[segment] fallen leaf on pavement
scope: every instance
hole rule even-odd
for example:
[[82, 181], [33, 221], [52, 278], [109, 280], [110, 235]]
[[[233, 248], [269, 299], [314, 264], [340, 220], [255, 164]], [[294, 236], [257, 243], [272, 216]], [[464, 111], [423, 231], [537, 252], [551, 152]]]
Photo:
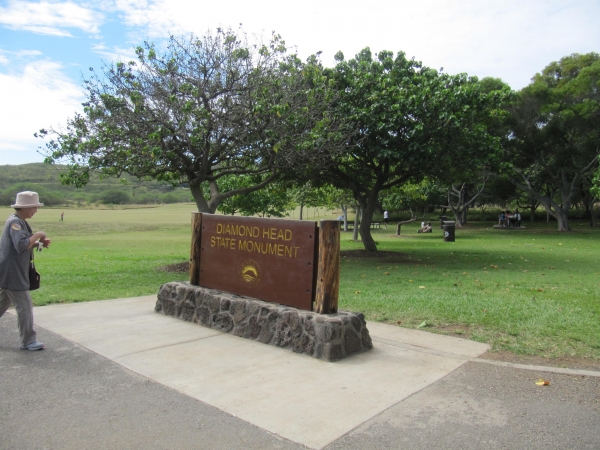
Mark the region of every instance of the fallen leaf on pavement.
[[542, 379], [539, 379], [535, 384], [539, 386], [546, 386], [550, 385], [550, 381]]

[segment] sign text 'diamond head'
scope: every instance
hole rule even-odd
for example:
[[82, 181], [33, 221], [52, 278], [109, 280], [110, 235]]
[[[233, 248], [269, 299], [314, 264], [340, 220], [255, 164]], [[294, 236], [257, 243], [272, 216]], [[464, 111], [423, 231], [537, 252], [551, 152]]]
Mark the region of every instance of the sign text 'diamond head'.
[[200, 286], [226, 291], [307, 310], [311, 309], [314, 296], [315, 255], [315, 246], [317, 239], [317, 228], [315, 222], [202, 214], [200, 270]]

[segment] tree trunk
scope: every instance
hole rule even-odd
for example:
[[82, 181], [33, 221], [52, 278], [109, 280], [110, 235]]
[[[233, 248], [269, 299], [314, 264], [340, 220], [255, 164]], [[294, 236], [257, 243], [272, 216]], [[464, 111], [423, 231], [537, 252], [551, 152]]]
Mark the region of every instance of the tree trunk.
[[590, 211], [591, 216], [590, 217], [590, 226], [593, 227], [597, 227], [598, 225], [598, 210], [595, 209], [593, 204]]
[[[455, 226], [460, 227], [464, 226], [467, 222], [467, 212], [470, 206], [474, 203], [476, 199], [483, 191], [489, 176], [483, 177], [483, 183], [476, 193], [469, 199], [468, 188], [464, 183], [459, 190], [452, 185], [451, 188], [447, 190], [447, 195], [448, 205], [439, 205], [443, 208], [450, 208], [452, 211], [455, 218]], [[457, 199], [453, 202], [453, 195]]]
[[302, 203], [300, 203], [299, 220], [303, 220], [303, 208], [304, 204]]
[[532, 205], [530, 208], [530, 220], [532, 223], [535, 222], [535, 212], [537, 208], [537, 205]]
[[340, 204], [341, 208], [344, 218], [344, 225], [343, 229], [344, 231], [348, 231], [348, 230], [347, 223], [348, 225], [347, 217], [347, 213], [348, 207], [343, 204]]
[[353, 241], [357, 242], [358, 238], [359, 218], [361, 214], [361, 207], [357, 205], [356, 210], [356, 214], [354, 222], [353, 233]]
[[203, 213], [214, 213], [214, 211], [212, 212], [210, 210], [207, 202], [203, 195], [202, 189], [198, 186], [190, 184], [190, 190], [191, 192], [199, 212]]
[[556, 212], [555, 216], [557, 220], [558, 224], [558, 231], [572, 231], [570, 227], [568, 215], [568, 211], [569, 210], [565, 211], [561, 208]]
[[547, 212], [548, 222], [550, 216], [554, 217], [557, 221], [558, 227], [558, 231], [571, 231], [569, 219], [570, 202], [567, 199], [562, 205], [558, 205], [555, 201], [550, 199], [551, 200], [543, 201], [541, 202]]
[[556, 189], [561, 193], [562, 204], [557, 204], [553, 197], [556, 190], [545, 194], [534, 189], [528, 177], [521, 172], [517, 172], [522, 182], [509, 175], [509, 180], [517, 187], [525, 191], [543, 205], [546, 210], [548, 223], [551, 214], [557, 220], [558, 226], [558, 231], [572, 231], [570, 227], [568, 214], [574, 197], [579, 190], [579, 182], [581, 178], [593, 165], [597, 160], [597, 155], [589, 165], [574, 174], [569, 181], [567, 169], [561, 170], [559, 174], [553, 178], [560, 183], [560, 188]]
[[596, 227], [597, 225], [598, 212], [595, 208], [595, 204], [599, 199], [592, 194], [589, 189], [585, 189], [582, 185], [581, 190], [583, 195], [582, 198], [585, 207], [586, 215], [590, 220], [590, 227]]
[[452, 211], [455, 219], [455, 226], [458, 227], [462, 227], [463, 225], [463, 221], [462, 223], [463, 218], [462, 211], [458, 210], [454, 208], [451, 208]]
[[401, 226], [404, 224], [410, 223], [416, 221], [417, 219], [411, 209], [411, 219], [405, 220], [406, 221], [401, 221], [397, 223], [396, 235], [399, 236], [401, 235]]
[[376, 244], [371, 234], [371, 227], [372, 219], [376, 206], [376, 202], [371, 199], [365, 204], [367, 205], [361, 205], [362, 219], [360, 225], [360, 233], [363, 244], [365, 249], [369, 252], [376, 252], [377, 248]]

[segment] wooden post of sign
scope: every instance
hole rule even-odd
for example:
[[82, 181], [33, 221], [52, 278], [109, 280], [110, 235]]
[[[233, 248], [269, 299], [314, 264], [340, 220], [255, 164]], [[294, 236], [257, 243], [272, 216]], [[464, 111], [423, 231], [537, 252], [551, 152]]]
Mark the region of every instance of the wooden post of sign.
[[338, 308], [339, 281], [340, 279], [340, 221], [336, 220], [325, 220], [320, 222], [319, 235], [318, 266], [317, 283], [315, 297], [315, 312], [326, 314], [337, 312]]
[[200, 269], [201, 247], [202, 223], [202, 214], [194, 212], [192, 215], [192, 232], [191, 249], [189, 269], [190, 284], [198, 286], [200, 283]]

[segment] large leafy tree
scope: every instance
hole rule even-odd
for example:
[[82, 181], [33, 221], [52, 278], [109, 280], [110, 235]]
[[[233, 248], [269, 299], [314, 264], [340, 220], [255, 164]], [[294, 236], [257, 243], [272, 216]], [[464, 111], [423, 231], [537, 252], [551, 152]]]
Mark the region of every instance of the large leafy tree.
[[[598, 157], [600, 150], [600, 56], [596, 52], [582, 55], [574, 54], [552, 63], [534, 77], [532, 83], [519, 92], [518, 99], [512, 111], [511, 126], [511, 142], [506, 148], [506, 158], [508, 162], [507, 178], [538, 201], [558, 221], [558, 231], [570, 231], [568, 212], [579, 192], [583, 178], [591, 176], [598, 166]], [[545, 181], [536, 185], [546, 187], [546, 193], [536, 187], [535, 179]]]
[[[476, 205], [476, 201], [480, 201], [493, 171], [501, 166], [501, 151], [492, 151], [487, 153], [470, 153], [469, 156], [474, 158], [470, 164], [453, 164], [438, 178], [438, 182], [446, 186], [446, 201], [439, 206], [445, 209], [450, 209], [454, 215], [456, 226], [464, 226], [467, 222], [467, 213], [469, 209]], [[496, 144], [505, 142], [508, 134], [508, 127], [506, 123], [508, 113], [505, 108], [509, 106], [514, 94], [508, 85], [498, 78], [486, 77], [479, 81], [479, 88], [481, 93], [499, 100], [495, 106], [502, 106], [486, 117], [482, 116], [480, 126], [485, 126], [487, 131], [490, 135], [495, 136]], [[495, 145], [494, 150], [500, 148]]]
[[[188, 184], [199, 211], [214, 213], [221, 202], [233, 196], [252, 193], [274, 181], [283, 169], [300, 165], [307, 167], [322, 165], [332, 140], [329, 131], [333, 126], [327, 115], [327, 86], [317, 59], [313, 56], [304, 64], [294, 55], [289, 55], [281, 38], [274, 33], [268, 43], [249, 42], [243, 33], [220, 29], [200, 37], [178, 38], [172, 36], [164, 53], [149, 43], [137, 48], [138, 61], [107, 66], [101, 75], [94, 73], [84, 84], [87, 96], [83, 112], [69, 121], [66, 130], [41, 131], [41, 135], [51, 134], [46, 162], [67, 161], [71, 169], [63, 178], [63, 182], [80, 186], [86, 184], [93, 170], [108, 176], [117, 176], [124, 172], [142, 179], [155, 179]], [[256, 183], [233, 185], [219, 180], [245, 174]]]
[[499, 148], [499, 141], [487, 132], [489, 120], [502, 96], [496, 92], [485, 94], [476, 80], [463, 74], [451, 76], [423, 66], [413, 59], [409, 59], [401, 52], [395, 55], [385, 50], [374, 57], [369, 49], [365, 48], [353, 59], [346, 61], [341, 53], [336, 54], [337, 63], [331, 74], [339, 94], [337, 105], [339, 113], [358, 133], [349, 140], [347, 150], [330, 170], [322, 172], [321, 176], [334, 186], [351, 191], [362, 209], [360, 232], [364, 247], [369, 251], [377, 251], [370, 229], [373, 214], [380, 203], [380, 192], [408, 182], [417, 183], [426, 176], [437, 177], [457, 167], [476, 166]]
[[[284, 217], [292, 205], [292, 199], [289, 191], [284, 184], [279, 181], [275, 181], [261, 189], [242, 195], [235, 195], [222, 201], [218, 209], [221, 213], [234, 215], [238, 213], [242, 215], [249, 216], [258, 215], [262, 217]], [[260, 184], [263, 181], [255, 176], [245, 175], [238, 175], [221, 179], [220, 186], [223, 190], [231, 191], [246, 186], [252, 186]]]

